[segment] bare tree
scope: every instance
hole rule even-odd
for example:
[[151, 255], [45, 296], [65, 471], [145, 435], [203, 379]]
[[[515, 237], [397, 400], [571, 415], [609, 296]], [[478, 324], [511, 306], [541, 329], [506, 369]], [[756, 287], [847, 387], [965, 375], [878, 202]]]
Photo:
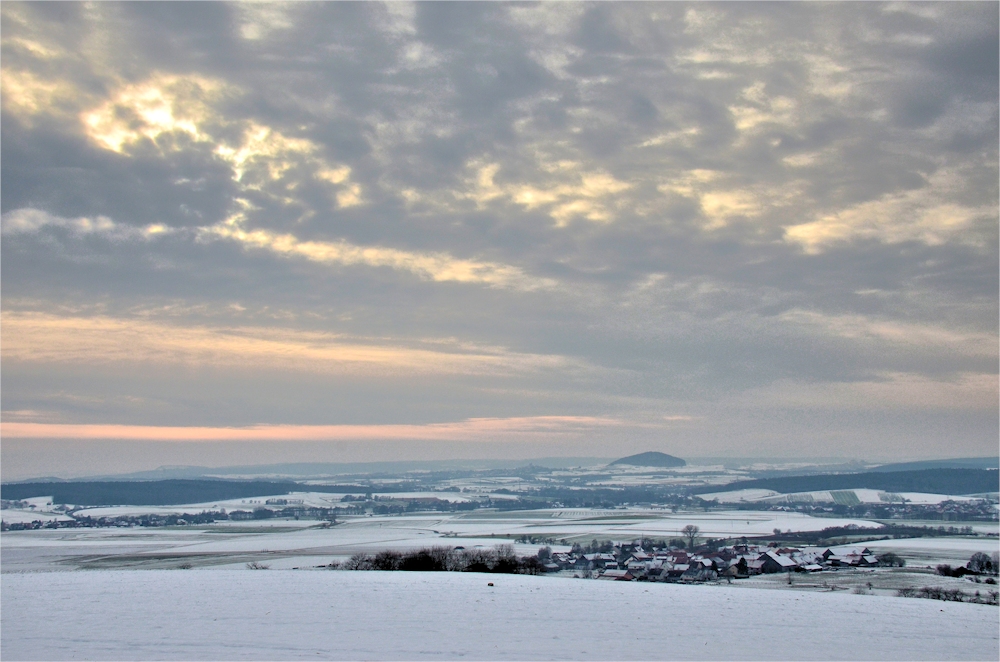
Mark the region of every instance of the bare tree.
[[992, 574], [994, 570], [993, 562], [990, 556], [982, 552], [976, 552], [970, 559], [966, 567], [971, 571], [977, 573], [988, 573]]
[[892, 552], [887, 552], [882, 554], [881, 554], [876, 557], [879, 565], [887, 567], [905, 567], [906, 563], [905, 559]]
[[688, 524], [680, 531], [684, 536], [688, 538], [689, 544], [689, 549], [693, 549], [695, 545], [695, 540], [700, 530], [698, 526]]

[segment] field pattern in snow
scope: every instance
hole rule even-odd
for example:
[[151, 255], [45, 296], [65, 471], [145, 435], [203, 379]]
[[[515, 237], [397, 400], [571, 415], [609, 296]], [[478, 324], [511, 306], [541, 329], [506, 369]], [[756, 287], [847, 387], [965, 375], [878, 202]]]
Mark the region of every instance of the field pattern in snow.
[[[960, 538], [944, 537], [942, 538], [916, 538], [872, 541], [863, 544], [876, 554], [891, 552], [903, 555], [912, 565], [924, 562], [932, 566], [941, 563], [948, 563], [957, 566], [964, 565], [975, 552], [982, 552], [990, 555], [1000, 552], [1000, 541], [996, 538]], [[857, 545], [848, 545], [834, 549], [845, 550], [859, 546]]]
[[3, 577], [2, 659], [44, 659], [743, 659], [996, 660], [1000, 654], [996, 607], [913, 599], [764, 590], [455, 573], [195, 570], [8, 574]]
[[[851, 524], [876, 530], [879, 524], [861, 519], [817, 518], [798, 513], [755, 511], [732, 511], [680, 513], [635, 508], [610, 510], [592, 509], [563, 509], [501, 512], [477, 511], [462, 514], [436, 513], [373, 517], [346, 517], [333, 527], [323, 528], [320, 521], [269, 520], [230, 522], [186, 527], [69, 529], [7, 532], [0, 543], [4, 572], [80, 567], [70, 560], [87, 555], [86, 565], [108, 568], [114, 565], [111, 554], [128, 554], [131, 566], [164, 567], [157, 559], [167, 554], [193, 556], [258, 554], [272, 563], [274, 555], [301, 557], [279, 563], [290, 566], [323, 564], [361, 552], [375, 552], [385, 549], [405, 550], [436, 545], [474, 547], [508, 543], [522, 536], [587, 543], [594, 538], [630, 541], [643, 537], [676, 538], [687, 524], [698, 526], [702, 537], [733, 537], [771, 534], [772, 530], [810, 531]], [[539, 544], [514, 544], [518, 555], [536, 554]], [[106, 551], [104, 559], [92, 556]], [[243, 564], [247, 559], [240, 557], [234, 561]], [[33, 549], [39, 561], [33, 562]]]
[[907, 503], [930, 505], [939, 504], [946, 501], [965, 502], [979, 501], [974, 497], [914, 492], [894, 492], [863, 488], [857, 488], [842, 490], [827, 490], [803, 492], [781, 493], [772, 490], [757, 488], [751, 488], [729, 492], [722, 492], [698, 495], [705, 500], [717, 500], [721, 503], [733, 503], [762, 501], [772, 503], [820, 502], [825, 503], [838, 503], [838, 495], [854, 496], [858, 503], [872, 504], [901, 503], [904, 499]]

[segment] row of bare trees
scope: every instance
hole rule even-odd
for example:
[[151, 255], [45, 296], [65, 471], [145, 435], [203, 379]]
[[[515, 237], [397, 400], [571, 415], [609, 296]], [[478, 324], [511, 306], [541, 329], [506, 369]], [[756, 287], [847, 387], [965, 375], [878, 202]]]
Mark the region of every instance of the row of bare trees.
[[442, 547], [433, 547], [404, 552], [393, 550], [384, 550], [374, 554], [359, 553], [339, 565], [339, 569], [350, 570], [415, 571], [438, 571], [516, 573], [536, 574], [540, 563], [537, 557], [517, 558], [512, 545], [498, 545], [491, 548], [476, 548], [470, 549]]

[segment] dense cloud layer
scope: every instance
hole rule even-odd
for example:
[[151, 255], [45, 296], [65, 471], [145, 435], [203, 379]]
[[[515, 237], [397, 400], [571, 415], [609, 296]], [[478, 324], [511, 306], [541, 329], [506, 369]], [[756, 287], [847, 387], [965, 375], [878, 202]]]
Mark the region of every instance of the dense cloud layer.
[[[3, 419], [7, 423], [161, 426], [457, 424], [484, 454], [501, 455], [533, 440], [550, 453], [614, 455], [653, 448], [679, 455], [935, 456], [995, 453], [998, 430], [998, 9], [995, 3], [843, 4], [403, 3], [8, 3], [2, 7]], [[528, 418], [577, 421], [528, 440], [516, 424], [484, 435], [461, 420]], [[414, 439], [393, 451], [419, 458], [426, 447]], [[27, 433], [5, 424], [5, 439]]]

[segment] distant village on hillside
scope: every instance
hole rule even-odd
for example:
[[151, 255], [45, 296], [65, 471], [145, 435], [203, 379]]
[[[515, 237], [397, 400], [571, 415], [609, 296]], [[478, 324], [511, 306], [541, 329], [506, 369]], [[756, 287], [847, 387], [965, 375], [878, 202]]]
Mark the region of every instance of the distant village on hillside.
[[543, 566], [546, 572], [572, 571], [577, 576], [608, 580], [628, 581], [703, 582], [726, 578], [733, 579], [782, 572], [819, 572], [830, 568], [853, 567], [901, 566], [905, 562], [893, 553], [876, 556], [865, 546], [837, 552], [830, 548], [812, 547], [799, 548], [756, 545], [745, 541], [740, 544], [721, 548], [714, 551], [689, 551], [674, 548], [648, 549], [639, 544], [613, 546], [612, 551], [591, 553], [551, 553]]

